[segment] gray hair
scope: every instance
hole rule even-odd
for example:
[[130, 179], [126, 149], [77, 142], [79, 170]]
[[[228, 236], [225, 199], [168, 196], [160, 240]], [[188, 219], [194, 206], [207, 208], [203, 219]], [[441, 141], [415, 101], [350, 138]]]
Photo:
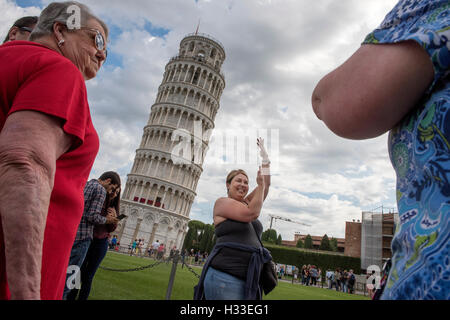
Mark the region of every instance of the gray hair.
[[29, 40], [32, 41], [41, 37], [53, 34], [53, 26], [55, 22], [59, 22], [65, 25], [73, 18], [73, 13], [70, 9], [71, 6], [76, 6], [79, 8], [80, 16], [80, 26], [86, 26], [87, 21], [91, 19], [97, 20], [101, 25], [105, 32], [107, 39], [108, 37], [108, 27], [103, 21], [93, 14], [91, 10], [85, 5], [75, 1], [67, 1], [65, 2], [54, 2], [48, 5], [41, 13], [39, 17], [38, 22], [30, 36]]

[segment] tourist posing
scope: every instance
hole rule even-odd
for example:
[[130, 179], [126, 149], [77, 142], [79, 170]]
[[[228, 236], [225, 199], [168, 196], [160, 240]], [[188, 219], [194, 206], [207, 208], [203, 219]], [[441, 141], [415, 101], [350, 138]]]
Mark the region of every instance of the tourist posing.
[[[261, 244], [260, 239], [263, 227], [258, 219], [264, 201], [268, 193], [270, 182], [269, 168], [270, 162], [262, 140], [258, 139], [257, 144], [261, 150], [262, 162], [263, 167], [258, 170], [256, 180], [257, 186], [248, 196], [249, 184], [248, 175], [242, 170], [234, 170], [229, 173], [226, 179], [227, 197], [222, 197], [216, 200], [213, 213], [213, 218], [217, 240], [216, 244], [208, 258], [203, 269], [200, 281], [195, 291], [194, 299], [219, 300], [237, 300], [262, 299], [262, 293], [259, 281], [260, 273], [264, 259], [268, 259], [268, 251], [264, 249], [264, 256], [260, 252]], [[261, 174], [263, 168], [266, 176]]]

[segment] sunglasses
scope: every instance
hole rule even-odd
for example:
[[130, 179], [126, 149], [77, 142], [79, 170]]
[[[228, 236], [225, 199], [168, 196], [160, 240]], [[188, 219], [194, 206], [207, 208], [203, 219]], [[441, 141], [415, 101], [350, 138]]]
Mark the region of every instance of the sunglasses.
[[82, 27], [81, 29], [87, 30], [91, 31], [96, 32], [95, 38], [94, 39], [94, 43], [97, 50], [106, 52], [105, 53], [105, 58], [107, 57], [106, 42], [103, 36], [99, 30], [91, 28], [84, 28]]
[[20, 30], [25, 31], [31, 33], [33, 30], [31, 28], [25, 27], [18, 27]]
[[102, 51], [105, 53], [105, 60], [108, 54], [108, 53], [106, 49], [106, 42], [102, 34], [99, 30], [92, 28], [83, 27], [74, 30], [80, 30], [78, 29], [92, 31], [96, 33], [95, 37], [94, 38], [94, 44], [97, 50]]

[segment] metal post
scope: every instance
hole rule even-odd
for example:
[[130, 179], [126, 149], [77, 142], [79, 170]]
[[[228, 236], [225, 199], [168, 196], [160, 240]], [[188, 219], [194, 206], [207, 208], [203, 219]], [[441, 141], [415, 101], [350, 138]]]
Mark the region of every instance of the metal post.
[[170, 300], [170, 298], [174, 282], [176, 271], [177, 264], [179, 256], [178, 251], [174, 252], [172, 268], [169, 280], [169, 282], [166, 294], [166, 300]]

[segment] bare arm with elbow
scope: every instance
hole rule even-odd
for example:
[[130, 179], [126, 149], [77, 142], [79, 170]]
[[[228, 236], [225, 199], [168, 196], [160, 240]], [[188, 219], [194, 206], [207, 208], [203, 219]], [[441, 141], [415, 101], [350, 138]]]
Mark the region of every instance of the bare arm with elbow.
[[248, 222], [255, 220], [259, 217], [262, 207], [263, 206], [265, 189], [264, 183], [260, 183], [255, 189], [255, 192], [253, 197], [249, 204], [248, 209], [249, 210], [248, 217]]
[[407, 41], [394, 44], [363, 45], [342, 65], [321, 79], [315, 88], [311, 98], [313, 109], [317, 117], [324, 122], [331, 131], [340, 136], [351, 139], [366, 139], [378, 136], [393, 128], [411, 109], [415, 107], [434, 78], [434, 72], [431, 60], [424, 49], [414, 41]]
[[42, 251], [46, 219], [53, 185], [57, 158], [69, 149], [71, 141], [71, 137], [64, 133], [59, 120], [38, 112], [28, 111], [20, 111], [9, 115], [0, 134], [0, 213], [4, 237], [7, 279], [12, 299], [40, 299], [40, 286]]

